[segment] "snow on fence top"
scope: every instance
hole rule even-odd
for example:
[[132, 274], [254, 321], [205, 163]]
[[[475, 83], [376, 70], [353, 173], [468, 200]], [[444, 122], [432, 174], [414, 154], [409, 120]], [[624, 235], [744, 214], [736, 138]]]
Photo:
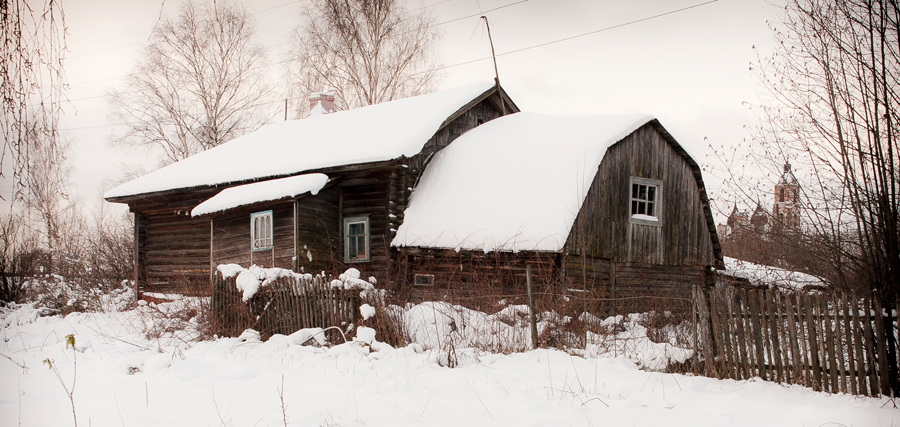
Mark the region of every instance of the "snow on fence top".
[[466, 133], [436, 155], [426, 169], [414, 192], [392, 245], [492, 251], [519, 251], [523, 250], [554, 251], [560, 250], [579, 211], [606, 149], [654, 118], [646, 115], [562, 117], [527, 113], [518, 113], [493, 120]]
[[283, 178], [243, 185], [225, 189], [213, 197], [200, 204], [192, 210], [191, 215], [196, 216], [222, 211], [236, 207], [248, 205], [255, 203], [280, 199], [288, 197], [293, 197], [308, 192], [315, 196], [324, 186], [328, 180], [327, 175], [316, 173]]
[[[235, 283], [237, 290], [242, 292], [242, 301], [246, 302], [254, 296], [259, 290], [281, 278], [290, 278], [296, 282], [313, 280], [313, 275], [306, 273], [297, 273], [287, 269], [279, 268], [263, 268], [253, 264], [247, 269], [238, 264], [218, 264], [217, 271], [222, 274], [223, 278], [228, 279], [236, 276]], [[368, 281], [360, 279], [360, 272], [354, 268], [349, 268], [336, 279], [332, 280], [329, 285], [334, 289], [351, 291], [359, 290], [362, 298], [375, 291], [374, 284], [375, 280], [372, 276]]]
[[276, 177], [319, 168], [394, 159], [402, 155], [411, 156], [416, 154], [447, 118], [471, 101], [492, 88], [492, 83], [472, 85], [350, 110], [271, 124], [219, 146], [200, 153], [123, 184], [107, 192], [105, 198], [122, 197], [174, 189], [227, 183], [266, 177]]
[[725, 256], [724, 261], [726, 266], [726, 270], [718, 272], [724, 275], [739, 278], [746, 279], [753, 285], [785, 289], [800, 290], [815, 288], [825, 288], [827, 285], [822, 279], [805, 273], [793, 271], [771, 266], [757, 264]]

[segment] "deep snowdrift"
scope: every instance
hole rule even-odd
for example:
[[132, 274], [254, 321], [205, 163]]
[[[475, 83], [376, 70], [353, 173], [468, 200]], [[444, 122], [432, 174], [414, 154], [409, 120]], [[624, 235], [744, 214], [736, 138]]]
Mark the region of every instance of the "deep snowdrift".
[[[289, 336], [277, 335], [262, 343], [252, 330], [239, 337], [194, 342], [198, 319], [192, 305], [182, 302], [143, 306], [126, 312], [43, 317], [30, 305], [3, 312], [0, 366], [0, 425], [72, 425], [71, 409], [62, 384], [42, 361], [51, 358], [68, 388], [78, 367], [74, 393], [79, 425], [109, 426], [272, 426], [283, 425], [285, 412], [289, 426], [495, 425], [694, 426], [744, 425], [749, 426], [896, 425], [900, 414], [888, 400], [816, 393], [798, 386], [785, 386], [759, 381], [735, 381], [646, 372], [624, 357], [584, 358], [546, 349], [508, 355], [484, 353], [462, 346], [455, 347], [456, 369], [445, 368], [447, 346], [432, 345], [426, 332], [422, 343], [396, 349], [377, 341], [370, 328], [358, 328], [358, 341], [320, 348], [318, 330], [303, 330]], [[426, 304], [409, 309], [440, 319]], [[65, 335], [75, 335], [75, 350], [66, 348]]]

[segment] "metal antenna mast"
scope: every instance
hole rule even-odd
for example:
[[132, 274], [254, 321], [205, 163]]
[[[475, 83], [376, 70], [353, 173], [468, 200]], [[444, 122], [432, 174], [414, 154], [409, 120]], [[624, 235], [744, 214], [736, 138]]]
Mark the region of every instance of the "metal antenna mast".
[[[489, 41], [491, 48], [494, 69], [495, 71], [495, 84], [499, 90], [500, 85], [499, 80], [499, 75], [497, 65], [496, 56], [492, 39], [488, 19], [485, 15], [481, 15], [481, 19], [483, 19], [486, 25]], [[500, 96], [502, 115], [506, 115], [506, 107], [501, 93]]]

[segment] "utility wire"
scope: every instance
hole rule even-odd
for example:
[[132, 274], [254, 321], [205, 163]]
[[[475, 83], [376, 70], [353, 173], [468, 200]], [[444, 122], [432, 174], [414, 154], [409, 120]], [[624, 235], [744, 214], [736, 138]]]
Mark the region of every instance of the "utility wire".
[[[486, 13], [528, 2], [530, 0], [520, 0], [515, 2], [499, 6], [477, 14], [473, 14], [433, 24], [424, 28], [429, 28], [436, 27], [466, 19], [480, 16]], [[121, 75], [92, 80], [72, 83], [68, 83], [68, 87], [108, 80], [119, 79], [127, 76], [129, 74]], [[138, 44], [146, 43], [148, 42], [137, 42], [129, 44], [74, 56], [68, 58], [74, 58], [108, 51], [131, 46]], [[286, 63], [292, 61], [290, 59], [257, 66], [250, 69], [256, 70]], [[271, 49], [288, 44], [293, 43], [289, 41], [265, 47], [265, 49]], [[445, 0], [418, 9], [414, 9], [413, 11], [435, 6], [441, 4], [446, 3], [453, 0]], [[253, 13], [257, 13], [299, 2], [296, 1], [267, 9], [255, 12]], [[69, 99], [68, 101], [78, 101], [86, 99], [91, 99], [96, 97]], [[409, 32], [396, 35], [398, 36], [406, 34]]]
[[[575, 39], [612, 30], [647, 21], [674, 14], [718, 2], [720, 0], [711, 0], [705, 2], [631, 21], [555, 40], [508, 51], [496, 55], [496, 57], [504, 56], [551, 45]], [[417, 74], [453, 68], [478, 62], [492, 59], [494, 57], [483, 57], [481, 58], [462, 62], [445, 66], [432, 70], [416, 73]], [[485, 11], [485, 13], [525, 2], [529, 0], [523, 0], [509, 4]], [[477, 16], [481, 14], [474, 14], [444, 22], [434, 25], [441, 25], [452, 22]], [[70, 99], [69, 102], [79, 101], [104, 97], [104, 95]], [[291, 61], [286, 60], [261, 66], [255, 68], [262, 68], [284, 63]], [[255, 106], [278, 102], [282, 102], [285, 100], [281, 99], [280, 100], [261, 103]], [[287, 98], [291, 100], [301, 99], [302, 97]], [[122, 94], [131, 94], [135, 92], [125, 92]], [[72, 130], [70, 129], [60, 129], [63, 130]]]
[[[711, 4], [720, 0], [711, 0], [705, 2], [643, 18], [616, 25], [571, 36], [547, 42], [529, 46], [497, 54], [496, 57], [504, 56], [546, 46], [555, 44], [599, 33], [631, 25], [666, 16]], [[477, 59], [463, 62], [442, 67], [435, 70], [429, 70], [428, 72], [451, 68], [491, 59], [493, 57], [484, 57]]]

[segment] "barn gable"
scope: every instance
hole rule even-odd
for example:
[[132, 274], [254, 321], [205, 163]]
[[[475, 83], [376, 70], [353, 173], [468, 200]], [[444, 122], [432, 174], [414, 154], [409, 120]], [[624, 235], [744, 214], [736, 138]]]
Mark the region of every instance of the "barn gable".
[[[414, 192], [405, 220], [392, 244], [398, 249], [403, 267], [398, 273], [401, 282], [416, 283], [420, 275], [434, 276], [428, 280], [440, 286], [463, 281], [481, 269], [492, 274], [509, 272], [513, 281], [523, 281], [526, 263], [539, 267], [539, 281], [561, 283], [568, 289], [600, 289], [605, 296], [643, 296], [647, 295], [688, 296], [692, 285], [706, 283], [708, 269], [721, 267], [721, 252], [698, 165], [651, 116], [602, 116], [562, 117], [520, 113], [501, 118], [471, 131], [434, 158]], [[520, 256], [491, 255], [501, 251]], [[485, 270], [482, 265], [497, 264]]]

